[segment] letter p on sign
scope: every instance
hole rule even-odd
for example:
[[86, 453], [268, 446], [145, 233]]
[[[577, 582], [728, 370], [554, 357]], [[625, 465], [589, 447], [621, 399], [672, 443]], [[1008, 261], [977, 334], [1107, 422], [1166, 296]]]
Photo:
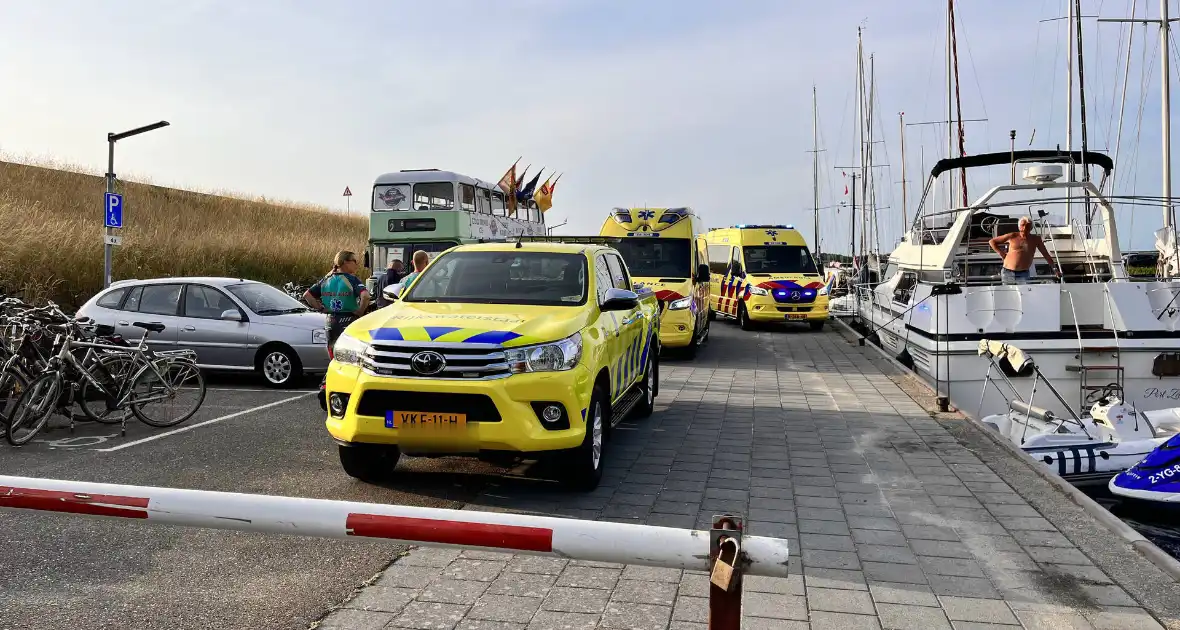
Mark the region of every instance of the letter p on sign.
[[105, 209], [104, 218], [104, 227], [111, 228], [123, 228], [123, 199], [122, 195], [115, 193], [105, 193], [104, 204]]

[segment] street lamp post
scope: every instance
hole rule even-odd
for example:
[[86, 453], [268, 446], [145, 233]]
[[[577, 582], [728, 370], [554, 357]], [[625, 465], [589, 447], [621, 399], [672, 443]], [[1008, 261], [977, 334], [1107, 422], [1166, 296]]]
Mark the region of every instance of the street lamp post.
[[561, 223], [547, 228], [547, 234], [552, 235], [553, 230], [559, 227], [561, 227], [568, 223], [568, 219]]
[[[106, 193], [115, 194], [115, 182], [114, 159], [115, 143], [119, 140], [169, 126], [170, 122], [160, 121], [141, 127], [119, 133], [108, 133], [108, 169], [105, 177]], [[105, 228], [104, 249], [104, 289], [110, 286], [112, 275], [112, 245], [113, 227], [106, 225], [110, 221], [104, 221]], [[107, 202], [104, 195], [104, 216], [109, 210], [106, 206]]]

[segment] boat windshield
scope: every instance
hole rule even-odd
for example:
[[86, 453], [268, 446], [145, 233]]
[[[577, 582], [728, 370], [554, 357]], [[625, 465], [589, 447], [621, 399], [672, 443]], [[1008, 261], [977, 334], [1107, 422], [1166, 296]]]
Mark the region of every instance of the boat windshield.
[[778, 245], [774, 246], [744, 246], [745, 272], [750, 273], [813, 274], [819, 274], [809, 250], [804, 246], [790, 245]]

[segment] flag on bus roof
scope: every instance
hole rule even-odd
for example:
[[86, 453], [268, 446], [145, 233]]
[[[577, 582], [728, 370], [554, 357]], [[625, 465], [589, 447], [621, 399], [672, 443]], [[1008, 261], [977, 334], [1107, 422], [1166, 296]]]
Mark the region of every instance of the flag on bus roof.
[[539, 192], [534, 195], [534, 200], [538, 207], [543, 213], [553, 206], [552, 200], [556, 185], [563, 174], [558, 174], [551, 184], [548, 177], [541, 187]]
[[534, 199], [534, 192], [540, 176], [543, 172], [543, 167], [531, 181], [525, 186], [517, 192], [518, 201], [525, 203]]
[[543, 212], [547, 211], [552, 205], [552, 189], [549, 182], [552, 176], [550, 175], [540, 187], [533, 197], [533, 199], [539, 209]]
[[516, 172], [516, 166], [520, 158], [514, 163], [502, 177], [497, 186], [505, 193], [509, 208], [514, 214], [516, 207], [516, 191], [517, 187]]
[[514, 190], [518, 191], [522, 189], [524, 180], [527, 175], [528, 170], [531, 168], [531, 164], [523, 169], [520, 173], [518, 178], [515, 183], [515, 188]]

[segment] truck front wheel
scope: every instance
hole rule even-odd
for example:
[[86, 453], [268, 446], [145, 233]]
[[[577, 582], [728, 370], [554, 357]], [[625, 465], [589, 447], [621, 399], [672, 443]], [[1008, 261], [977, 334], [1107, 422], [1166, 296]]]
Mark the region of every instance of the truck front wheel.
[[345, 472], [350, 476], [369, 483], [375, 483], [389, 480], [393, 475], [400, 456], [400, 450], [395, 446], [358, 444], [348, 446], [338, 445], [340, 462]]
[[597, 487], [602, 477], [606, 441], [605, 434], [609, 411], [604, 401], [605, 397], [600, 388], [595, 387], [587, 414], [584, 439], [581, 445], [568, 452], [568, 457], [562, 458], [564, 462], [564, 482], [571, 488], [588, 491]]

